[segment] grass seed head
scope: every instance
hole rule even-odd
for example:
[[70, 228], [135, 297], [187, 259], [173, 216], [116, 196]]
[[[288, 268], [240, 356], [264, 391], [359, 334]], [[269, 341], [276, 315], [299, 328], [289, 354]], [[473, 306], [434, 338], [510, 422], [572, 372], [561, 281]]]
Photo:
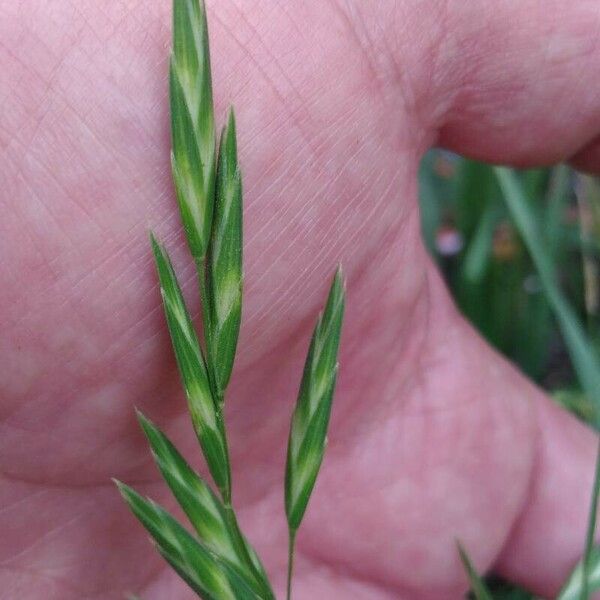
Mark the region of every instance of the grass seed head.
[[205, 361], [175, 273], [165, 248], [152, 237], [152, 243], [167, 322], [178, 366], [185, 391], [194, 428], [214, 480], [220, 490], [230, 490], [230, 471], [227, 444], [221, 422], [221, 416], [213, 398], [208, 377]]
[[172, 148], [172, 170], [176, 193], [191, 254], [198, 260], [205, 258], [209, 240], [213, 214], [215, 179], [215, 131], [210, 60], [206, 17], [203, 3], [196, 0], [175, 0], [173, 6], [173, 49], [170, 65], [170, 89]]
[[205, 546], [221, 559], [229, 563], [255, 592], [266, 599], [273, 597], [264, 568], [254, 551], [243, 536], [220, 499], [214, 494], [206, 482], [191, 468], [172, 443], [162, 431], [142, 414], [138, 412], [138, 418], [150, 445], [157, 465], [169, 487], [197, 533], [200, 540]]
[[143, 497], [123, 483], [116, 481], [118, 488], [130, 509], [151, 535], [159, 552], [175, 570], [201, 598], [224, 600], [254, 600], [260, 598], [234, 569], [225, 561], [220, 559], [202, 543], [195, 538], [184, 528], [163, 508], [151, 500]]
[[304, 514], [324, 455], [327, 431], [338, 368], [337, 360], [344, 308], [344, 286], [341, 272], [339, 268], [333, 279], [324, 312], [319, 318], [315, 327], [304, 369], [300, 390], [292, 420], [288, 444], [288, 451], [285, 484], [285, 507], [290, 530], [297, 530]]
[[238, 338], [241, 318], [242, 296], [242, 191], [240, 171], [238, 165], [235, 120], [233, 110], [230, 110], [227, 125], [223, 129], [220, 140], [217, 174], [216, 195], [213, 225], [208, 257], [207, 288], [210, 296], [208, 304], [210, 313], [208, 321], [210, 331], [207, 337], [207, 355], [216, 391], [221, 398], [231, 376]]

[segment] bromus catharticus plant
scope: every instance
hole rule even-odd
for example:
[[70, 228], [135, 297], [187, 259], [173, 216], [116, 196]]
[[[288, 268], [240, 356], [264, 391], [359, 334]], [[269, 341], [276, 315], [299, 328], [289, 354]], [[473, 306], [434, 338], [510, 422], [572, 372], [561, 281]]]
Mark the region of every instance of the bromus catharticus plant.
[[[172, 143], [172, 172], [177, 200], [189, 249], [196, 267], [202, 303], [203, 339], [198, 337], [166, 248], [151, 235], [151, 240], [166, 319], [193, 426], [218, 494], [194, 471], [163, 432], [141, 413], [137, 415], [159, 470], [193, 527], [193, 534], [158, 504], [140, 495], [122, 482], [116, 482], [127, 504], [152, 537], [159, 553], [200, 597], [213, 600], [274, 599], [274, 594], [261, 560], [241, 532], [232, 503], [232, 478], [223, 408], [237, 348], [242, 302], [242, 185], [238, 161], [234, 113], [231, 109], [217, 145], [215, 127], [207, 24], [203, 0], [173, 0], [173, 48], [170, 65], [170, 96]], [[344, 307], [344, 281], [339, 268], [333, 280], [325, 308], [314, 329], [290, 430], [285, 478], [285, 508], [289, 529], [288, 599], [290, 595], [295, 536], [302, 520], [322, 462], [337, 372], [337, 359]]]

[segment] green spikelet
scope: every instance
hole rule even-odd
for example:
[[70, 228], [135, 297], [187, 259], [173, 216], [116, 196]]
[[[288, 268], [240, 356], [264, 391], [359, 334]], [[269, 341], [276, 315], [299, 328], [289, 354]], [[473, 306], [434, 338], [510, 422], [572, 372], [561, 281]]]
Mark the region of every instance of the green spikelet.
[[297, 531], [304, 514], [323, 458], [326, 442], [326, 437], [337, 374], [337, 358], [344, 307], [344, 289], [341, 271], [339, 268], [333, 280], [324, 312], [319, 318], [315, 328], [305, 365], [299, 395], [293, 416], [289, 438], [285, 484], [285, 506], [290, 531]]
[[198, 261], [204, 259], [208, 246], [212, 222], [215, 182], [215, 128], [207, 25], [203, 2], [196, 0], [175, 0], [173, 6], [173, 49], [170, 65], [170, 91], [172, 146], [172, 171], [180, 210], [188, 243], [193, 257]]

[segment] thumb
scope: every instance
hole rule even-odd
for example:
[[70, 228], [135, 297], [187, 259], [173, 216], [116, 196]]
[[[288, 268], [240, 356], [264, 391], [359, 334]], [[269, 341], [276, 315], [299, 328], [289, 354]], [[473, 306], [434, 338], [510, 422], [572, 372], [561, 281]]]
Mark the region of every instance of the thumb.
[[596, 435], [570, 415], [540, 394], [535, 398], [538, 420], [537, 450], [527, 502], [511, 533], [495, 568], [508, 578], [549, 597], [556, 593], [583, 552], [593, 483], [596, 446], [597, 442]]

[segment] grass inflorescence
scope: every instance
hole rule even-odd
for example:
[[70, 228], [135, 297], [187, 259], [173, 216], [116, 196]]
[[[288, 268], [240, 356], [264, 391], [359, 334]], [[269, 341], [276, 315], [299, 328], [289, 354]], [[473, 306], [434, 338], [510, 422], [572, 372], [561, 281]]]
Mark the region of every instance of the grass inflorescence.
[[[173, 0], [173, 45], [169, 73], [172, 144], [171, 162], [174, 187], [187, 244], [196, 269], [202, 307], [203, 335], [199, 336], [191, 318], [167, 249], [152, 235], [151, 241], [166, 319], [193, 427], [215, 488], [196, 473], [163, 432], [140, 412], [138, 418], [161, 474], [191, 524], [191, 532], [163, 508], [119, 481], [116, 485], [135, 516], [149, 532], [159, 553], [199, 597], [215, 600], [272, 599], [276, 598], [262, 561], [240, 529], [232, 501], [232, 472], [223, 410], [237, 350], [242, 310], [242, 179], [238, 161], [235, 116], [231, 108], [220, 136], [216, 135], [207, 22], [203, 0]], [[589, 185], [595, 225], [580, 233], [563, 226], [572, 175], [567, 168], [531, 171], [517, 177], [513, 171], [462, 160], [453, 186], [443, 184], [458, 197], [449, 203], [456, 214], [450, 228], [443, 224], [440, 187], [430, 172], [422, 171], [424, 236], [437, 255], [461, 309], [488, 339], [542, 384], [550, 358], [549, 332], [560, 333], [580, 388], [561, 390], [560, 399], [600, 428], [600, 371], [596, 349], [600, 342], [600, 321], [590, 307], [600, 294], [586, 274], [570, 284], [588, 286], [585, 302], [573, 305], [556, 283], [559, 267], [574, 250], [587, 261], [600, 255], [600, 191]], [[338, 268], [313, 333], [290, 428], [284, 486], [285, 509], [289, 532], [287, 597], [291, 596], [294, 544], [323, 459], [337, 372], [337, 359], [344, 307], [343, 276]], [[600, 548], [593, 545], [600, 480], [600, 451], [584, 553], [559, 595], [559, 600], [585, 600], [600, 587]], [[459, 553], [476, 599], [502, 598], [477, 571], [466, 550], [459, 543]], [[587, 332], [580, 318], [583, 304], [588, 311]], [[542, 213], [531, 201], [536, 195], [544, 200]], [[564, 278], [571, 280], [580, 270], [568, 269]]]
[[[240, 529], [232, 501], [232, 474], [223, 408], [236, 353], [242, 310], [242, 182], [238, 160], [234, 109], [230, 110], [217, 145], [215, 128], [207, 21], [202, 0], [173, 0], [173, 50], [170, 63], [170, 94], [172, 145], [171, 164], [176, 195], [187, 243], [197, 271], [202, 306], [203, 338], [198, 337], [167, 250], [152, 234], [151, 240], [164, 311], [195, 434], [218, 494], [189, 464], [163, 432], [139, 411], [137, 417], [148, 441], [157, 467], [194, 529], [192, 533], [163, 508], [121, 482], [115, 482], [131, 510], [152, 537], [159, 553], [200, 597], [215, 600], [270, 600], [276, 597], [260, 559]], [[338, 366], [337, 360], [344, 305], [344, 282], [339, 268], [333, 279], [327, 302], [314, 330], [290, 431], [285, 482], [285, 508], [290, 530], [288, 598], [290, 594], [294, 541], [322, 462]]]

